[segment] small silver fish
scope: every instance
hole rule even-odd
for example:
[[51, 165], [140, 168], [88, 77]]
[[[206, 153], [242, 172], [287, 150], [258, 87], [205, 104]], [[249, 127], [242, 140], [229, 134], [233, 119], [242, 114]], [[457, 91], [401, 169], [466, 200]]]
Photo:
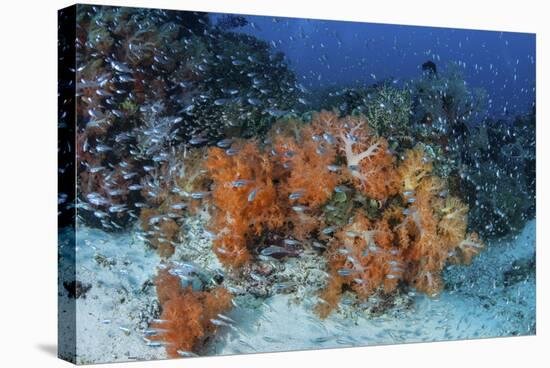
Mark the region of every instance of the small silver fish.
[[116, 71], [124, 73], [131, 73], [131, 71], [125, 64], [113, 60], [112, 62], [111, 60], [111, 65]]
[[335, 187], [334, 191], [338, 193], [342, 193], [351, 191], [352, 190], [348, 187], [344, 185], [337, 185], [339, 186]]
[[324, 228], [322, 231], [323, 234], [327, 235], [333, 233], [336, 229], [336, 227], [334, 226], [331, 226]]
[[100, 153], [111, 151], [112, 151], [112, 148], [106, 145], [100, 144], [95, 147], [96, 151]]
[[323, 137], [328, 144], [334, 145], [336, 142], [335, 138], [330, 134], [325, 132], [324, 134], [323, 132]]
[[211, 323], [217, 326], [230, 326], [230, 324], [229, 323], [219, 319], [210, 319]]
[[194, 192], [190, 194], [191, 198], [196, 199], [202, 199], [204, 198], [210, 194], [210, 192]]
[[120, 204], [122, 205], [116, 205], [110, 206], [109, 211], [109, 212], [114, 213], [118, 213], [123, 212], [127, 210], [127, 208], [125, 204]]
[[147, 346], [152, 347], [159, 347], [163, 346], [163, 343], [158, 341], [149, 341], [145, 344], [147, 344]]
[[221, 319], [226, 321], [230, 323], [236, 323], [236, 321], [235, 321], [229, 317], [225, 315], [221, 314], [216, 315]]
[[301, 198], [304, 196], [305, 192], [304, 190], [302, 190], [294, 192], [289, 195], [289, 199], [294, 200]]
[[236, 180], [231, 183], [233, 187], [234, 187], [238, 188], [243, 187], [251, 183], [253, 181], [246, 179], [239, 179], [241, 180]]
[[246, 101], [248, 101], [248, 103], [255, 106], [261, 104], [262, 102], [262, 101], [256, 98], [250, 98]]
[[157, 324], [162, 324], [170, 322], [168, 321], [170, 320], [158, 319], [152, 319], [151, 322]]
[[137, 191], [143, 189], [143, 186], [138, 184], [131, 184], [133, 185], [129, 185], [128, 188], [131, 191]]
[[189, 142], [190, 144], [195, 145], [199, 145], [204, 143], [208, 141], [208, 139], [204, 137], [193, 137]]
[[219, 99], [217, 99], [214, 101], [214, 105], [218, 106], [222, 106], [226, 104], [227, 102], [228, 104], [229, 99], [223, 98]]
[[238, 150], [233, 148], [229, 148], [225, 151], [228, 156], [233, 156], [237, 154], [238, 152]]
[[230, 147], [233, 141], [231, 138], [225, 138], [227, 139], [223, 139], [217, 142], [216, 145], [221, 148], [226, 148]]
[[315, 241], [313, 241], [312, 244], [313, 247], [320, 249], [326, 249], [326, 245], [323, 244], [319, 242]]
[[257, 188], [256, 188], [252, 190], [248, 196], [247, 200], [249, 201], [247, 202], [252, 202], [255, 198], [259, 189]]
[[284, 239], [284, 241], [283, 242], [288, 245], [295, 246], [302, 244], [298, 241], [294, 239]]
[[192, 352], [180, 350], [177, 350], [177, 354], [182, 357], [198, 357], [198, 355]]
[[349, 276], [356, 272], [355, 270], [351, 269], [340, 269], [336, 271], [339, 275], [344, 277]]
[[261, 250], [260, 254], [265, 256], [280, 255], [286, 255], [290, 253], [287, 249], [275, 245], [271, 245]]
[[280, 117], [288, 113], [288, 111], [284, 110], [277, 109], [273, 108], [269, 108], [263, 111], [267, 112], [270, 116], [276, 117]]
[[187, 204], [182, 202], [178, 203], [176, 203], [171, 205], [171, 208], [176, 210], [180, 210], [186, 208], [187, 206]]

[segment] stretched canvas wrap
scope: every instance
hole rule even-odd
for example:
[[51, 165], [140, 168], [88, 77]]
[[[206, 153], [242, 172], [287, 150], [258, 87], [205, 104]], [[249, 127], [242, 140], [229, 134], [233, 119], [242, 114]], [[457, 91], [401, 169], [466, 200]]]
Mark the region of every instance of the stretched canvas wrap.
[[517, 33], [121, 7], [76, 5], [59, 11], [59, 357], [80, 364], [467, 339], [535, 334], [535, 35]]

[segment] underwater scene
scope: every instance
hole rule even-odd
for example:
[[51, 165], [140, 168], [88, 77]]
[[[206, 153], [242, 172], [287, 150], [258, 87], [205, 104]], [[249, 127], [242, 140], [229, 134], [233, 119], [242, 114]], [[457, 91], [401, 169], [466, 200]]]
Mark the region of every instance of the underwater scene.
[[59, 345], [60, 357], [81, 364], [515, 336], [536, 334], [535, 264], [536, 134], [535, 35], [517, 33], [121, 7], [78, 5], [59, 11]]

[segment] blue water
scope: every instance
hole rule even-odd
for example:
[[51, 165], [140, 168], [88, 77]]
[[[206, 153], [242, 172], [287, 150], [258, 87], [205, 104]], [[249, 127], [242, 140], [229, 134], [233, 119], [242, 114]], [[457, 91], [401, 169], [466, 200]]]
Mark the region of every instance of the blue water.
[[[249, 24], [234, 31], [250, 34], [268, 42], [277, 50], [285, 54], [292, 68], [306, 87], [313, 89], [318, 87], [372, 84], [384, 79], [392, 79], [399, 85], [419, 75], [421, 63], [432, 59], [440, 68], [449, 63], [459, 63], [466, 82], [473, 88], [484, 88], [491, 102], [488, 107], [488, 113], [497, 117], [529, 112], [534, 105], [536, 88], [535, 77], [535, 34], [397, 25], [257, 16], [246, 16]], [[215, 22], [222, 15], [213, 13], [212, 18]]]

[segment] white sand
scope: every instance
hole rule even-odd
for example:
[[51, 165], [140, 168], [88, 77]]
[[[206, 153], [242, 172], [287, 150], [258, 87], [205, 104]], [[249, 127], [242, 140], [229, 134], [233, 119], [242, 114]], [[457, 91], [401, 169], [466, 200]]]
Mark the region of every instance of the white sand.
[[391, 309], [383, 316], [371, 318], [356, 314], [350, 319], [341, 313], [334, 313], [322, 323], [312, 312], [313, 303], [304, 302], [300, 305], [290, 302], [288, 296], [278, 295], [270, 298], [260, 309], [248, 308], [244, 306], [233, 311], [230, 316], [235, 319], [242, 332], [226, 331], [225, 337], [219, 337], [209, 354], [233, 354], [255, 352], [372, 345], [464, 339], [535, 334], [535, 281], [534, 277], [507, 287], [503, 286], [503, 271], [509, 268], [514, 260], [529, 258], [535, 252], [535, 220], [529, 222], [521, 234], [515, 239], [508, 239], [491, 245], [469, 266], [452, 266], [445, 275], [447, 283], [453, 285], [463, 281], [462, 287], [441, 293], [439, 298], [431, 299], [423, 295], [416, 296], [413, 308], [403, 310]]
[[[343, 307], [322, 323], [311, 311], [315, 301], [311, 297], [298, 304], [293, 296], [277, 295], [264, 300], [248, 296], [235, 298], [239, 306], [227, 314], [236, 321], [235, 328], [223, 328], [203, 354], [229, 354], [416, 342], [533, 334], [535, 326], [535, 281], [533, 276], [505, 288], [503, 272], [509, 268], [514, 260], [530, 258], [535, 250], [535, 220], [529, 222], [519, 237], [492, 244], [469, 266], [451, 266], [444, 276], [450, 290], [444, 291], [437, 300], [422, 295], [416, 296], [412, 307], [406, 308], [404, 304], [378, 317], [366, 317], [360, 312], [350, 313], [349, 307]], [[160, 260], [156, 253], [147, 249], [143, 243], [127, 234], [118, 235], [105, 233], [98, 230], [84, 229], [78, 234], [77, 279], [92, 284], [91, 290], [82, 298], [77, 299], [77, 349], [79, 363], [95, 363], [141, 359], [161, 359], [166, 357], [163, 348], [147, 347], [141, 333], [158, 308], [154, 287], [142, 288], [144, 284], [154, 276]], [[94, 258], [97, 253], [117, 262], [112, 267], [98, 265]], [[130, 329], [129, 333], [124, 332], [120, 327]]]

